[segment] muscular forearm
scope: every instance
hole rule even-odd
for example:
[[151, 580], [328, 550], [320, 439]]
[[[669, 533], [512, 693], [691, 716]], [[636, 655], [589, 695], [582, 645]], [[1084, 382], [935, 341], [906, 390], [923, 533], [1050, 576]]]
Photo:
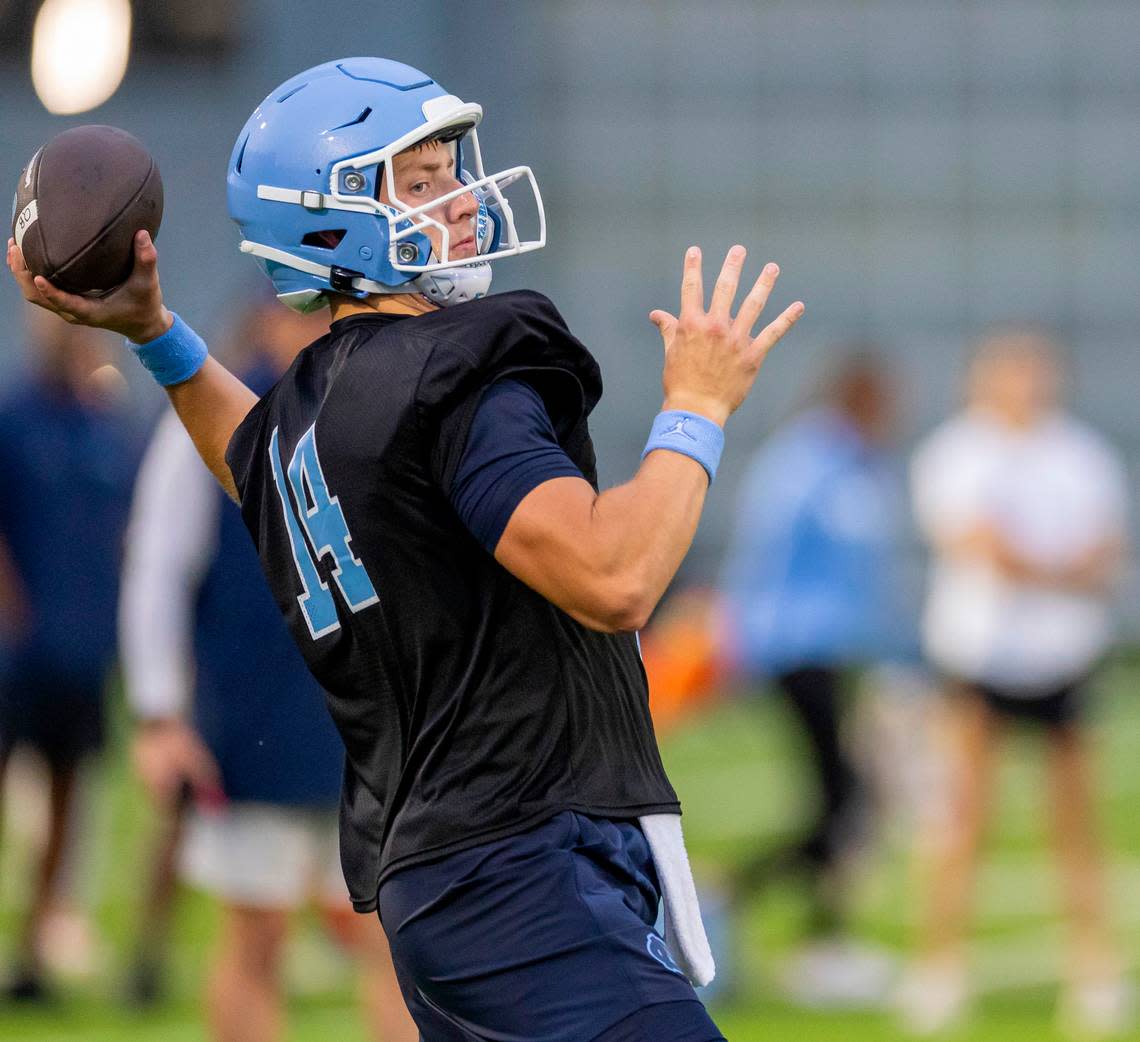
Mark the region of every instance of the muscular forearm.
[[592, 559], [602, 563], [604, 575], [615, 577], [620, 589], [627, 591], [629, 628], [640, 628], [656, 606], [674, 576], [690, 546], [700, 518], [708, 488], [708, 478], [702, 466], [685, 455], [658, 450], [647, 456], [632, 481], [600, 494], [594, 504], [586, 547]]
[[198, 372], [187, 381], [166, 388], [172, 404], [204, 462], [229, 496], [236, 501], [238, 497], [236, 487], [225, 459], [225, 452], [233, 433], [259, 398], [214, 358], [209, 358]]
[[597, 495], [584, 480], [568, 478], [551, 480], [532, 491], [518, 506], [496, 550], [496, 558], [512, 572], [580, 622], [592, 628], [609, 631], [639, 629], [647, 620], [678, 568], [694, 536], [708, 488], [708, 478], [700, 463], [675, 452], [657, 451], [646, 457], [633, 480]]

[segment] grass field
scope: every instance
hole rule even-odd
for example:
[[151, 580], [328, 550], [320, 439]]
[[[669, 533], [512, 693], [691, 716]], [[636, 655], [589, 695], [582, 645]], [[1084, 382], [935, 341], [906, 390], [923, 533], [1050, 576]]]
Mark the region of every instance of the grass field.
[[[1041, 804], [1041, 767], [1032, 735], [1013, 737], [1001, 779], [1000, 805], [982, 871], [973, 953], [983, 994], [972, 1020], [949, 1037], [971, 1042], [1044, 1042], [1065, 1037], [1052, 1024], [1064, 935], [1055, 915], [1057, 896]], [[120, 1001], [124, 964], [134, 928], [144, 849], [151, 822], [140, 794], [125, 773], [120, 734], [95, 817], [107, 842], [90, 860], [99, 932], [107, 954], [105, 969], [89, 980], [67, 984], [54, 1010], [30, 1012], [0, 1006], [0, 1040], [15, 1042], [190, 1042], [204, 1039], [195, 991], [216, 921], [209, 903], [193, 893], [183, 894], [178, 911], [169, 1003], [158, 1013], [131, 1014]], [[807, 799], [796, 743], [777, 702], [761, 697], [722, 703], [663, 741], [666, 763], [686, 805], [686, 834], [699, 874], [715, 878], [719, 866], [732, 865], [755, 842], [775, 842], [800, 820]], [[804, 919], [803, 898], [789, 886], [755, 902], [735, 929], [732, 1004], [714, 1007], [719, 1024], [733, 1042], [858, 1042], [904, 1038], [886, 1012], [807, 1012], [782, 999], [781, 980]], [[1135, 695], [1140, 669], [1118, 664], [1102, 675], [1097, 713], [1103, 824], [1113, 859], [1113, 896], [1119, 935], [1132, 967], [1140, 956], [1140, 708]], [[349, 969], [308, 918], [300, 925], [290, 959], [291, 1042], [366, 1042], [351, 1001]], [[860, 940], [901, 957], [912, 934], [915, 906], [905, 827], [888, 828], [854, 890], [855, 925]], [[13, 841], [0, 859], [0, 941], [11, 938], [20, 852]]]

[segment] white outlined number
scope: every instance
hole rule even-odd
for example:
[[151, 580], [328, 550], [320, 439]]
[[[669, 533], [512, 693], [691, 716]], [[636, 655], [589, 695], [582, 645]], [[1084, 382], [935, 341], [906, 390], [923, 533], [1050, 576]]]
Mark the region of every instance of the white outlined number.
[[271, 466], [285, 519], [294, 561], [303, 590], [297, 599], [313, 640], [340, 630], [334, 594], [318, 572], [317, 562], [327, 554], [333, 558], [332, 577], [349, 609], [354, 613], [378, 602], [378, 596], [363, 564], [352, 552], [351, 537], [338, 497], [329, 492], [316, 447], [314, 427], [310, 427], [298, 441], [287, 470], [282, 467], [277, 427], [272, 434], [269, 449]]

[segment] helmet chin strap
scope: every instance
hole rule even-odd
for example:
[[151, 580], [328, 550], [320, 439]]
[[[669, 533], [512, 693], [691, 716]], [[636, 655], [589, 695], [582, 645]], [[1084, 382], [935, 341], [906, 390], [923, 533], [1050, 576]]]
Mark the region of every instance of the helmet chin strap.
[[[422, 295], [437, 306], [445, 307], [477, 299], [488, 293], [492, 277], [492, 269], [489, 262], [477, 262], [438, 272], [425, 273], [412, 282]], [[486, 202], [480, 197], [477, 211], [472, 223], [479, 254], [485, 254], [492, 249], [496, 240], [497, 224], [490, 214]], [[460, 175], [466, 184], [474, 179], [466, 170]]]
[[487, 295], [492, 279], [492, 268], [489, 262], [484, 261], [434, 272], [423, 273], [411, 283], [422, 295], [437, 306], [446, 307], [476, 299]]

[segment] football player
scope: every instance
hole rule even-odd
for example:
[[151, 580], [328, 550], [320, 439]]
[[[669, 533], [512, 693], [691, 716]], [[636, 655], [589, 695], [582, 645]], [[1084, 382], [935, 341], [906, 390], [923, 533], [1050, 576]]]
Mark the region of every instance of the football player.
[[[692, 989], [713, 975], [680, 835], [679, 805], [655, 746], [636, 637], [689, 547], [723, 444], [723, 424], [749, 393], [765, 355], [804, 311], [797, 301], [757, 335], [752, 333], [779, 271], [769, 263], [732, 315], [745, 249], [731, 249], [705, 310], [699, 249], [686, 252], [679, 314], [651, 313], [665, 343], [664, 404], [633, 479], [599, 494], [587, 418], [602, 393], [598, 366], [548, 299], [530, 291], [488, 296], [492, 261], [540, 248], [546, 240], [541, 198], [529, 167], [484, 173], [476, 128], [483, 114], [405, 64], [360, 57], [322, 64], [285, 82], [262, 102], [238, 136], [229, 167], [229, 205], [248, 252], [261, 259], [282, 301], [301, 311], [328, 305], [333, 325], [260, 400], [209, 354], [195, 332], [163, 306], [153, 243], [139, 233], [134, 272], [122, 288], [100, 301], [68, 295], [29, 273], [13, 243], [8, 262], [26, 297], [75, 321], [116, 329], [163, 385], [204, 460], [242, 509], [275, 596], [313, 673], [325, 690], [348, 754], [341, 817], [342, 860], [355, 907], [380, 912], [409, 1007], [425, 1039], [638, 1040], [705, 1042], [722, 1038]], [[533, 199], [538, 232], [522, 239], [506, 192], [512, 183]], [[668, 944], [652, 929], [663, 893]]]

